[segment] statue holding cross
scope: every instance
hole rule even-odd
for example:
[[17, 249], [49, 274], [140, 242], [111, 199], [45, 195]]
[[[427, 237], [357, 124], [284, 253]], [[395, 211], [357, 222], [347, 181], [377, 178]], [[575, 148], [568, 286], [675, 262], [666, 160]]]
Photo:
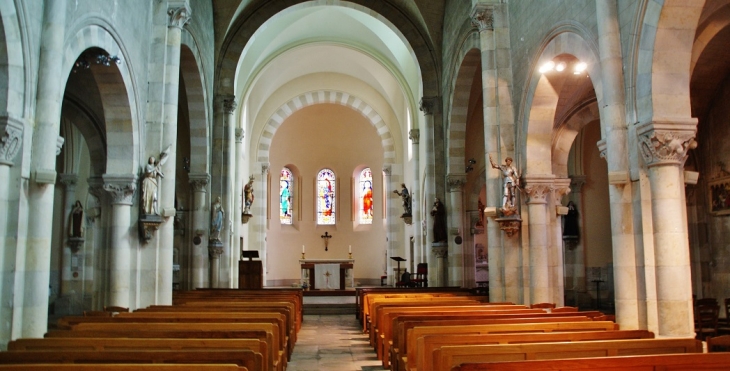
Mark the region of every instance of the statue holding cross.
[[329, 239], [333, 237], [332, 235], [329, 235], [327, 231], [326, 231], [324, 235], [321, 236], [322, 239], [324, 239], [325, 249], [325, 251], [328, 251], [328, 245]]

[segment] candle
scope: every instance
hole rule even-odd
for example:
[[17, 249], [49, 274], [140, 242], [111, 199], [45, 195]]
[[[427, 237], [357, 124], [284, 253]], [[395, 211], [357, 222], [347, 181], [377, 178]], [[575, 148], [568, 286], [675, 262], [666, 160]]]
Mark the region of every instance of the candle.
[[351, 245], [349, 245], [348, 252], [351, 253], [352, 252]]
[[305, 253], [305, 245], [302, 245], [302, 253]]

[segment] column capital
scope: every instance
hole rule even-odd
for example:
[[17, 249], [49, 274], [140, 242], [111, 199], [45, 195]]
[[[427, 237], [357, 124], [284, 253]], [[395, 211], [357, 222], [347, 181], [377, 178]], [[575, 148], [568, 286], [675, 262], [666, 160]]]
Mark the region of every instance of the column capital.
[[191, 17], [191, 10], [186, 0], [180, 4], [171, 4], [169, 5], [167, 13], [169, 17], [168, 20], [168, 27], [172, 27], [181, 29], [190, 21]]
[[409, 132], [409, 138], [412, 142], [414, 144], [419, 144], [420, 136], [420, 130], [418, 129], [411, 129]]
[[192, 173], [188, 175], [190, 184], [194, 192], [206, 192], [207, 186], [210, 180], [210, 175], [207, 173]]
[[607, 161], [607, 141], [604, 139], [600, 139], [596, 144], [598, 148], [600, 157]]
[[419, 103], [419, 110], [425, 113], [423, 114], [425, 115], [432, 115], [435, 111], [437, 105], [438, 97], [422, 97]]
[[235, 134], [236, 142], [238, 143], [242, 143], [245, 135], [245, 130], [242, 128], [236, 128], [235, 130]]
[[224, 250], [223, 246], [217, 245], [210, 245], [208, 248], [209, 258], [212, 259], [218, 259], [223, 254]]
[[571, 180], [570, 185], [572, 189], [571, 191], [575, 193], [580, 193], [583, 186], [585, 185], [586, 181], [586, 176], [584, 175], [575, 175], [570, 177]]
[[448, 174], [446, 179], [448, 187], [450, 192], [462, 192], [464, 187], [466, 183], [466, 174]]
[[555, 180], [553, 175], [537, 175], [535, 176], [525, 177], [525, 185], [524, 189], [528, 197], [528, 204], [547, 204], [547, 197], [553, 189]]
[[637, 127], [637, 133], [639, 141], [640, 151], [648, 167], [660, 165], [676, 165], [681, 166], [685, 161], [688, 155], [688, 150], [696, 148], [697, 144], [695, 140], [697, 121], [696, 119], [691, 119], [684, 122], [649, 122], [641, 124]]
[[382, 170], [385, 175], [386, 176], [390, 176], [392, 170], [390, 165], [388, 163], [387, 165], [383, 165], [383, 169]]
[[94, 176], [87, 179], [88, 188], [88, 192], [93, 196], [100, 202], [104, 193], [104, 187], [103, 189], [104, 182], [102, 178], [98, 176]]
[[56, 143], [56, 156], [60, 155], [61, 151], [63, 147], [64, 141], [65, 143], [65, 138], [58, 136]]
[[269, 173], [270, 168], [270, 164], [268, 163], [262, 163], [261, 168], [261, 174], [264, 175]]
[[104, 182], [103, 189], [109, 193], [112, 198], [112, 204], [119, 205], [132, 205], [133, 196], [137, 186], [137, 175], [132, 175], [103, 174], [102, 178]]
[[555, 204], [559, 204], [562, 197], [570, 193], [571, 191], [571, 178], [558, 178], [554, 180], [553, 193]]
[[471, 18], [472, 24], [477, 27], [480, 32], [494, 29], [494, 7], [490, 5], [482, 4], [478, 4], [474, 6], [472, 11]]
[[224, 113], [229, 115], [233, 113], [237, 107], [237, 103], [234, 95], [216, 95], [216, 101], [219, 106]]
[[5, 115], [6, 116], [0, 116], [0, 165], [13, 166], [13, 161], [20, 149], [22, 144], [23, 138], [24, 125], [22, 121], [13, 117]]
[[70, 187], [75, 187], [78, 181], [78, 175], [74, 173], [62, 173], [64, 174], [59, 174], [58, 178], [59, 182], [63, 184], [67, 189]]

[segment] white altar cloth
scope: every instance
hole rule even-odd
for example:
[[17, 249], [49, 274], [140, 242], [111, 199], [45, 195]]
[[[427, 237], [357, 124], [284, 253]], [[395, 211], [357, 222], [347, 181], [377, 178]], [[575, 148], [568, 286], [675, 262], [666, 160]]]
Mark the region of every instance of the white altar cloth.
[[339, 289], [340, 281], [340, 264], [316, 264], [314, 268], [315, 280], [315, 287], [318, 289], [329, 289], [334, 290]]

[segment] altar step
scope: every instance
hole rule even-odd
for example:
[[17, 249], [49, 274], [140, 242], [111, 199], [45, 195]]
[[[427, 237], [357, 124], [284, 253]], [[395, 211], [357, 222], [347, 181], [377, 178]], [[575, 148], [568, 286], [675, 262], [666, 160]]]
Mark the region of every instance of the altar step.
[[355, 315], [355, 304], [304, 304], [303, 307], [304, 315], [340, 315], [342, 314]]
[[344, 291], [329, 291], [330, 295], [321, 295], [325, 293], [317, 295], [305, 295], [303, 299], [303, 311], [305, 315], [327, 315], [350, 314], [355, 315], [356, 310], [354, 292], [350, 293], [350, 295], [343, 295]]

